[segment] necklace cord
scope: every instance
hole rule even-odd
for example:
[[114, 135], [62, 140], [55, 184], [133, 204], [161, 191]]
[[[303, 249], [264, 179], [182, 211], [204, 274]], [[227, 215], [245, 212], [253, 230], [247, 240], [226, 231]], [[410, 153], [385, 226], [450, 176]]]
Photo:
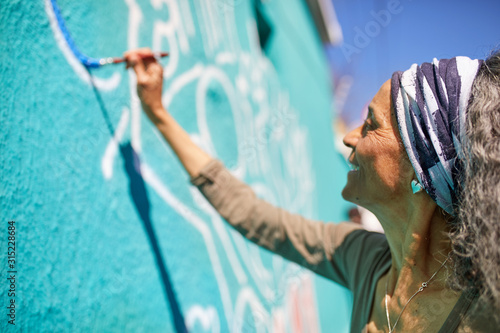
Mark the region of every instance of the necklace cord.
[[399, 314], [394, 324], [391, 329], [391, 327], [390, 318], [388, 308], [388, 278], [386, 279], [385, 292], [385, 307], [388, 325], [389, 331], [389, 333], [393, 333], [395, 330], [397, 324], [403, 312], [412, 299], [419, 293], [423, 291], [427, 287], [429, 283], [444, 266], [449, 259], [450, 258], [450, 254], [449, 254], [445, 261], [442, 264], [438, 269], [427, 281], [422, 283], [418, 290], [410, 297]]

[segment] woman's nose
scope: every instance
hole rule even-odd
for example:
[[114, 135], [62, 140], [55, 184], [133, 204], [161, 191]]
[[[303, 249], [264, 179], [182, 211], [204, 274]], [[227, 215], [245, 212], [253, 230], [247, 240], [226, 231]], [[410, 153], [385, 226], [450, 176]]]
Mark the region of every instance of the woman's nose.
[[350, 148], [355, 148], [359, 139], [362, 125], [361, 127], [360, 125], [358, 128], [354, 129], [348, 133], [344, 136], [343, 141], [344, 145]]

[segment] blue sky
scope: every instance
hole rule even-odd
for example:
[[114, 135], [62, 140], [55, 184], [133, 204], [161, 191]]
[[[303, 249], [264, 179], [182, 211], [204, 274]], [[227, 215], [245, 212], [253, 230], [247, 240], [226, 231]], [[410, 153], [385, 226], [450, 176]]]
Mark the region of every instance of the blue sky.
[[391, 77], [392, 73], [397, 70], [406, 70], [414, 63], [430, 62], [433, 58], [448, 58], [460, 55], [476, 58], [484, 58], [494, 49], [500, 48], [500, 0], [455, 1], [447, 0], [370, 0], [333, 0], [338, 19], [343, 31], [344, 43], [340, 46], [326, 48], [333, 70], [336, 83], [343, 76], [353, 78], [342, 111], [342, 117], [353, 127], [361, 118], [360, 112], [377, 91], [382, 83]]

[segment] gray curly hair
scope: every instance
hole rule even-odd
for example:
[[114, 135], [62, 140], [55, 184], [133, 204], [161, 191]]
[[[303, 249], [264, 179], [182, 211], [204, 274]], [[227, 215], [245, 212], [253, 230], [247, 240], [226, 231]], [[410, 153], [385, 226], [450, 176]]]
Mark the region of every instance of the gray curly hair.
[[[484, 62], [474, 81], [467, 111], [468, 113], [466, 135], [467, 140], [463, 144], [463, 150], [466, 154], [461, 166], [461, 179], [458, 191], [459, 203], [456, 208], [456, 216], [450, 221], [451, 225], [450, 237], [452, 246], [452, 260], [454, 264], [454, 272], [449, 281], [452, 287], [462, 291], [473, 289], [478, 290], [481, 303], [500, 309], [500, 248], [499, 244], [500, 234], [500, 51], [496, 51]], [[500, 314], [496, 314], [496, 320], [500, 320]]]

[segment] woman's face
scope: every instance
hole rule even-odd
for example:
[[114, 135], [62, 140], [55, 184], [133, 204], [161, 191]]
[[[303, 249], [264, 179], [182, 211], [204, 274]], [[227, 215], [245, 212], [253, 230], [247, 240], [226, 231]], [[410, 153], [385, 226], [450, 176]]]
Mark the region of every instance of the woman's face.
[[371, 210], [392, 205], [397, 201], [403, 202], [404, 196], [411, 195], [411, 183], [414, 173], [401, 141], [394, 112], [391, 106], [390, 90], [391, 86], [389, 79], [382, 86], [369, 105], [369, 113], [363, 125], [353, 130], [344, 137], [344, 144], [353, 149], [348, 161], [353, 165], [353, 170], [349, 171], [347, 183], [342, 192], [343, 198]]

